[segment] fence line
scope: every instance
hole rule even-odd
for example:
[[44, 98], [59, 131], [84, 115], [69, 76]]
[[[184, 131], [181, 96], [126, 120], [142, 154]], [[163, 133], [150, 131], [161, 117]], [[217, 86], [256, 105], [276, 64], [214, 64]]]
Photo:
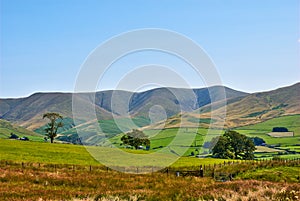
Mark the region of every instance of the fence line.
[[225, 161], [221, 163], [209, 164], [198, 164], [198, 166], [190, 167], [167, 167], [165, 168], [152, 166], [130, 167], [120, 167], [122, 166], [107, 167], [103, 165], [86, 165], [64, 164], [49, 164], [30, 162], [17, 162], [5, 160], [0, 160], [0, 167], [19, 167], [25, 170], [28, 168], [36, 170], [47, 171], [78, 171], [101, 172], [105, 172], [118, 171], [128, 173], [151, 173], [158, 172], [163, 173], [168, 175], [185, 176], [211, 177], [217, 180], [231, 180], [235, 175], [245, 171], [253, 170], [261, 168], [281, 166], [283, 165], [294, 166], [300, 166], [300, 158], [295, 158], [293, 159], [273, 159], [253, 160]]

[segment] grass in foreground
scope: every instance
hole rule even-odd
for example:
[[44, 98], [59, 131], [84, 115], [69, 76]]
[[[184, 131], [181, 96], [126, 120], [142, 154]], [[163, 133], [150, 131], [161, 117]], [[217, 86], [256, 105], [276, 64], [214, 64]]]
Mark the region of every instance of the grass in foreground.
[[[114, 171], [108, 171], [104, 168], [94, 168], [90, 171], [88, 167], [91, 165], [99, 166], [99, 163], [92, 158], [83, 146], [75, 145], [40, 143], [42, 142], [27, 142], [12, 140], [0, 140], [0, 160], [10, 160], [20, 162], [30, 162], [64, 164], [75, 164], [82, 165], [85, 167], [72, 169], [72, 166], [45, 166], [51, 168], [41, 168], [28, 166], [14, 165], [0, 163], [0, 199], [13, 201], [24, 200], [109, 200], [131, 200], [167, 200], [253, 200], [298, 200], [300, 193], [300, 184], [294, 183], [298, 181], [297, 174], [299, 174], [299, 165], [289, 166], [281, 161], [274, 163], [274, 167], [271, 165], [265, 166], [259, 163], [250, 163], [236, 164], [217, 169], [221, 173], [234, 173], [238, 179], [230, 182], [216, 182], [212, 178], [184, 177], [175, 177], [174, 173], [156, 173], [141, 175], [127, 174]], [[171, 166], [181, 170], [198, 168], [200, 164], [211, 165], [215, 163], [221, 163], [225, 160], [209, 159], [203, 159], [184, 157]]]
[[175, 177], [175, 175], [157, 173], [142, 175], [137, 175], [121, 173], [113, 171], [93, 170], [92, 172], [88, 171], [62, 169], [50, 170], [41, 170], [37, 168], [22, 168], [19, 166], [8, 166], [2, 165], [0, 168], [0, 196], [1, 200], [17, 201], [22, 200], [24, 201], [31, 200], [128, 200], [160, 200], [168, 201], [169, 200], [187, 201], [198, 200], [275, 200], [297, 200], [300, 195], [300, 184], [292, 183], [262, 181], [250, 180], [239, 180], [227, 182], [216, 182], [209, 178], [187, 177]]
[[121, 173], [113, 171], [95, 170], [91, 171], [85, 170], [55, 169], [43, 169], [26, 167], [22, 168], [19, 166], [6, 166], [2, 164], [0, 167], [0, 197], [2, 201], [35, 200], [131, 200], [161, 200], [165, 201], [172, 200], [224, 200], [288, 200], [297, 200], [300, 195], [300, 184], [294, 183], [276, 182], [249, 180], [239, 180], [227, 182], [217, 182], [210, 178], [186, 177], [178, 177], [161, 173], [157, 173], [142, 175], [137, 175]]

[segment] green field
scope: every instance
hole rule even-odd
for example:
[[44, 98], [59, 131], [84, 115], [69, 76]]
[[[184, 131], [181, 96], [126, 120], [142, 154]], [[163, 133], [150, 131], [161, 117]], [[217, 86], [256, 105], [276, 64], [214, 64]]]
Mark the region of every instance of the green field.
[[[8, 140], [0, 139], [1, 146], [0, 147], [0, 160], [14, 161], [19, 162], [25, 162], [59, 164], [65, 164], [88, 165], [102, 165], [97, 161], [95, 160], [85, 148], [85, 147], [80, 145], [60, 144], [53, 144], [42, 142], [32, 142], [13, 140]], [[222, 163], [228, 160], [221, 159], [217, 159], [207, 158], [201, 159], [194, 157], [182, 157], [171, 166], [173, 167], [189, 167], [198, 166], [201, 164], [207, 164]], [[109, 158], [110, 151], [115, 148], [100, 148], [95, 147], [95, 150], [101, 149], [102, 151], [106, 152]], [[134, 153], [147, 154], [147, 151], [139, 150], [130, 150]], [[168, 155], [164, 156], [168, 158]]]
[[[300, 115], [291, 115], [289, 116], [285, 116], [276, 118], [260, 123], [253, 125], [236, 128], [234, 130], [251, 137], [255, 137], [256, 136], [262, 138], [266, 141], [267, 144], [281, 146], [287, 146], [300, 144]], [[278, 138], [269, 136], [266, 134], [272, 131], [273, 127], [284, 127], [288, 128], [289, 131], [293, 131], [294, 133], [294, 137], [282, 137]]]
[[[186, 156], [190, 156], [193, 151], [195, 155], [208, 150], [202, 149], [202, 147], [204, 140], [209, 141], [214, 137], [219, 136], [219, 133], [223, 133], [223, 131], [217, 130], [211, 130], [208, 136], [208, 129], [202, 128], [183, 128], [181, 131], [177, 128], [169, 128], [171, 129], [155, 130], [144, 130], [144, 133], [149, 136], [151, 144], [150, 152], [156, 151], [166, 147], [170, 148], [170, 152], [181, 154], [179, 153], [183, 153], [185, 157]], [[119, 145], [122, 143], [120, 139], [124, 134], [120, 134], [110, 139], [111, 143], [118, 147], [123, 147]], [[187, 151], [183, 151], [187, 149]]]
[[99, 163], [93, 159], [83, 146], [78, 145], [60, 144], [53, 144], [41, 142], [37, 142], [1, 139], [0, 140], [1, 145], [0, 148], [0, 160], [9, 160], [21, 162], [34, 162], [47, 163], [70, 164], [95, 165]]
[[289, 131], [293, 131], [294, 132], [294, 136], [299, 137], [300, 135], [300, 115], [290, 115], [288, 116], [284, 116], [271, 119], [264, 122], [253, 125], [252, 125], [241, 127], [236, 128], [236, 130], [248, 130], [249, 132], [251, 131], [254, 133], [266, 133], [271, 132], [273, 127], [284, 127], [288, 128]]

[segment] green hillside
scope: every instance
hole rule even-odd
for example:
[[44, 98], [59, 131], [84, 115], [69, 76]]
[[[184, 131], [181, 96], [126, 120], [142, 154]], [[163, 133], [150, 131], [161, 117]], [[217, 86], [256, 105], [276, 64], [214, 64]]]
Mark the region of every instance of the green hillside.
[[300, 115], [287, 115], [289, 116], [285, 116], [274, 118], [257, 124], [241, 127], [240, 127], [236, 129], [247, 130], [254, 130], [258, 131], [271, 132], [273, 127], [284, 127], [288, 128], [289, 131], [294, 131], [295, 136], [300, 136]]
[[[198, 127], [199, 123], [203, 127], [207, 127], [212, 116], [211, 106], [214, 106], [215, 110], [213, 112], [216, 114], [221, 114], [226, 108], [226, 118], [224, 128], [229, 129], [244, 126], [257, 124], [274, 118], [300, 114], [300, 101], [299, 103], [300, 95], [300, 82], [291, 86], [265, 92], [260, 92], [234, 98], [228, 98], [225, 103], [221, 101], [206, 105], [194, 111], [185, 113], [182, 115], [176, 115], [168, 119], [165, 126], [167, 128], [179, 127], [180, 123], [187, 127]], [[150, 127], [154, 129], [159, 125], [155, 124]], [[213, 122], [217, 121], [218, 119], [212, 119]], [[299, 133], [299, 129], [295, 132]], [[281, 122], [274, 122], [275, 124]], [[223, 120], [223, 118], [219, 119]]]
[[5, 120], [0, 119], [0, 138], [9, 138], [11, 133], [13, 133], [19, 136], [20, 137], [26, 136], [27, 137], [31, 140], [42, 140], [43, 136], [39, 134], [32, 131], [30, 131], [22, 127], [15, 125], [14, 125], [9, 122]]

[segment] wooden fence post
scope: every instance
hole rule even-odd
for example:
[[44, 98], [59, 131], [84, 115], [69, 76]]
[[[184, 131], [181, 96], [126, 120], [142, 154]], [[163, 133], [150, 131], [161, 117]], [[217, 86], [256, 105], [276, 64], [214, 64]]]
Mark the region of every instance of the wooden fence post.
[[204, 172], [201, 164], [200, 167], [200, 177], [203, 177], [204, 176]]

